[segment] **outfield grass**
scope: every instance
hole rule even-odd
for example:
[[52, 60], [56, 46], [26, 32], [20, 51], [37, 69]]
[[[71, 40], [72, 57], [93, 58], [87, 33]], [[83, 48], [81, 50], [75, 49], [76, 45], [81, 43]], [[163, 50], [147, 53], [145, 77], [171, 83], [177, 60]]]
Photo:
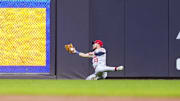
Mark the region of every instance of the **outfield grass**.
[[153, 97], [180, 97], [180, 80], [105, 80], [95, 81], [75, 80], [7, 80], [4, 79], [0, 80], [0, 95], [51, 95], [60, 96], [89, 96], [134, 96]]

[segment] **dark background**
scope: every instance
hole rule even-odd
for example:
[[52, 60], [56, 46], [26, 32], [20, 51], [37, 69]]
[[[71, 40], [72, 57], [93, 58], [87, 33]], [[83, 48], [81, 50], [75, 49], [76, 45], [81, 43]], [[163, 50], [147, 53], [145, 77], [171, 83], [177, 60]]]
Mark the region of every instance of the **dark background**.
[[55, 2], [56, 13], [54, 14], [56, 21], [55, 27], [56, 51], [56, 60], [55, 58], [56, 66], [55, 74], [58, 79], [84, 79], [94, 71], [91, 65], [91, 59], [82, 58], [77, 55], [72, 55], [67, 53], [64, 48], [64, 44], [72, 43], [76, 46], [78, 50], [82, 52], [86, 52], [91, 51], [91, 42], [94, 40], [99, 39], [104, 42], [104, 46], [107, 50], [107, 65], [112, 66], [124, 65], [126, 70], [119, 72], [108, 73], [108, 77], [172, 77], [180, 77], [180, 71], [176, 70], [176, 60], [180, 55], [180, 40], [176, 40], [176, 37], [180, 30], [180, 0], [55, 0], [52, 1]]

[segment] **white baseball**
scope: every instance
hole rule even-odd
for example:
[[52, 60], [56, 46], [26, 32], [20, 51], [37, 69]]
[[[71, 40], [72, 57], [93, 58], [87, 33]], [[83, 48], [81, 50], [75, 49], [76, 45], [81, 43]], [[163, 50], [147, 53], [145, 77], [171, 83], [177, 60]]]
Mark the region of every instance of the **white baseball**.
[[71, 51], [74, 51], [74, 48], [70, 48]]

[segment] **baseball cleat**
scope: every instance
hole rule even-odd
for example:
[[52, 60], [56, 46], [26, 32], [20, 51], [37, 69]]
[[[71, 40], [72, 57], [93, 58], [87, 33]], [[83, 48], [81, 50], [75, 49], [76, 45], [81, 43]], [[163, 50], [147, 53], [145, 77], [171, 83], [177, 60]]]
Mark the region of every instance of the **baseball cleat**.
[[118, 66], [117, 69], [117, 71], [120, 71], [124, 69], [124, 66]]

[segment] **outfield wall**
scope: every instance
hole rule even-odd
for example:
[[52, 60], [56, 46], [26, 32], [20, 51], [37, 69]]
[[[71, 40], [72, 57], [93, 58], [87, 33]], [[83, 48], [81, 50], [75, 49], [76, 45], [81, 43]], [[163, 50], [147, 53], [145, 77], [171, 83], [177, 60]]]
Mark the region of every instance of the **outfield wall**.
[[76, 46], [79, 51], [86, 52], [91, 50], [91, 41], [96, 39], [100, 39], [104, 42], [104, 46], [107, 50], [107, 65], [114, 66], [121, 65], [125, 65], [125, 71], [119, 72], [109, 73], [108, 77], [180, 77], [180, 71], [176, 67], [176, 60], [179, 55], [179, 40], [176, 38], [179, 32], [180, 28], [179, 18], [180, 14], [179, 9], [180, 0], [57, 0], [57, 77], [60, 79], [83, 79], [93, 72], [91, 65], [90, 60], [81, 58], [76, 55], [71, 55], [67, 53], [64, 49], [64, 44], [71, 42]]

